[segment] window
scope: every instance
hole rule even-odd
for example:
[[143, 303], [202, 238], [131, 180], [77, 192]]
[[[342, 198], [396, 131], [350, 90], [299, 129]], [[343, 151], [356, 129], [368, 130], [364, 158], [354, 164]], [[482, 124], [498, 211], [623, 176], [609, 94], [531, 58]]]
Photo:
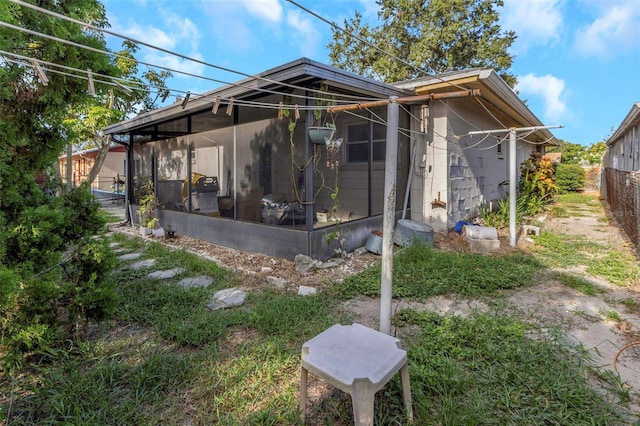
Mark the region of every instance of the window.
[[373, 146], [373, 155], [372, 161], [377, 162], [384, 161], [385, 157], [386, 143], [386, 127], [383, 125], [372, 123], [357, 124], [349, 125], [347, 129], [347, 163], [366, 163], [369, 159], [369, 147], [371, 141]]

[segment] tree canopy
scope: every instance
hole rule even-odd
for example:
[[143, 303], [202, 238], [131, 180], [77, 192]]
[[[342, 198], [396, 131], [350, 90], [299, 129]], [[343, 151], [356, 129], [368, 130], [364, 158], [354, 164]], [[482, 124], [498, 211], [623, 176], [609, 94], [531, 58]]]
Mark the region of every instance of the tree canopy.
[[[379, 6], [378, 17], [381, 24], [377, 27], [363, 22], [363, 16], [356, 12], [354, 17], [344, 23], [345, 32], [334, 28], [332, 41], [328, 44], [332, 65], [366, 76], [388, 82], [400, 81], [431, 74], [436, 74], [469, 68], [488, 67], [495, 69], [512, 88], [517, 80], [509, 71], [514, 57], [507, 51], [517, 37], [513, 31], [503, 31], [498, 24], [499, 17], [496, 8], [503, 5], [502, 0], [376, 0]], [[399, 61], [388, 54], [404, 60]], [[365, 39], [369, 44], [362, 43]]]
[[[0, 26], [0, 49], [4, 52], [0, 64], [0, 216], [0, 316], [4, 319], [0, 324], [0, 375], [4, 367], [20, 363], [32, 352], [42, 353], [64, 341], [63, 330], [72, 330], [74, 321], [81, 317], [98, 319], [106, 315], [116, 302], [116, 293], [110, 286], [107, 275], [115, 259], [107, 244], [91, 237], [103, 228], [104, 220], [99, 213], [99, 205], [90, 194], [86, 185], [57, 196], [44, 192], [38, 177], [57, 167], [57, 160], [73, 132], [65, 122], [70, 112], [78, 111], [95, 100], [88, 92], [88, 69], [97, 74], [118, 77], [121, 71], [105, 52], [106, 45], [101, 33], [89, 27], [47, 16], [41, 12], [4, 0], [0, 4], [0, 20], [7, 25]], [[104, 8], [98, 0], [38, 0], [38, 6], [101, 28], [108, 25]], [[77, 43], [73, 46], [42, 35]], [[80, 48], [76, 45], [88, 46], [99, 51]], [[105, 89], [96, 85], [96, 92]]]

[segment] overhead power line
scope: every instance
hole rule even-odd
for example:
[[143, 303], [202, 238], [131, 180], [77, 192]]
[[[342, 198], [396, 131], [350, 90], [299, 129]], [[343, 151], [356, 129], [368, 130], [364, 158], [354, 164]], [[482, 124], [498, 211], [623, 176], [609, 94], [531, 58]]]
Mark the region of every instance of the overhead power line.
[[[21, 6], [70, 22], [110, 35], [168, 54], [203, 65], [223, 71], [235, 74], [273, 84], [298, 90], [302, 90], [326, 96], [328, 94], [322, 90], [299, 86], [274, 80], [257, 75], [253, 75], [211, 63], [179, 53], [139, 40], [129, 37], [107, 29], [99, 27], [90, 23], [81, 21], [20, 0], [9, 0], [12, 2]], [[206, 77], [169, 69], [165, 67], [146, 63], [136, 60], [136, 62], [145, 65], [183, 74], [194, 77], [201, 78], [220, 83], [236, 86], [242, 86], [237, 84], [209, 78]], [[347, 95], [342, 95], [343, 98], [358, 99], [362, 99], [362, 97]], [[307, 96], [306, 98], [312, 100], [320, 100], [325, 98], [316, 98]], [[262, 90], [257, 88], [252, 88], [256, 90]], [[13, 26], [16, 29], [22, 28]], [[102, 53], [110, 53], [108, 52], [102, 51]]]
[[417, 71], [426, 76], [430, 76], [459, 89], [465, 90], [467, 88], [445, 80], [424, 69], [417, 66], [379, 47], [365, 39], [357, 35], [350, 32], [331, 21], [303, 6], [293, 0], [286, 0], [302, 10], [328, 24], [334, 28], [346, 34], [386, 55], [403, 64]]

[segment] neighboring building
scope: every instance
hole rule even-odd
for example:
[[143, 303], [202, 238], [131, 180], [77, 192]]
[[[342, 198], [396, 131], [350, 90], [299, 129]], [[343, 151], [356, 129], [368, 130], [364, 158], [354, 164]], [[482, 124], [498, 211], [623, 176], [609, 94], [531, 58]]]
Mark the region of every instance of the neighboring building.
[[607, 202], [609, 215], [619, 223], [636, 246], [640, 247], [640, 102], [636, 102], [618, 128], [610, 138], [606, 141], [607, 149], [603, 159], [604, 170], [602, 174], [601, 195]]
[[560, 152], [549, 152], [544, 155], [544, 159], [545, 158], [552, 162], [550, 163], [557, 164], [561, 163], [562, 159], [562, 153]]
[[[118, 178], [121, 183], [125, 181], [126, 169], [125, 161], [126, 155], [126, 148], [118, 144], [112, 144], [109, 149], [107, 155], [98, 175], [92, 184], [91, 188], [95, 193], [106, 192], [110, 193], [117, 189], [113, 186]], [[76, 186], [87, 180], [89, 173], [95, 162], [99, 150], [98, 148], [86, 149], [88, 150], [77, 151], [72, 153], [72, 184]], [[59, 164], [60, 174], [65, 181], [67, 173], [67, 154], [59, 156]]]
[[[407, 100], [400, 109], [396, 192], [395, 197], [397, 217], [401, 217], [409, 180], [412, 186], [406, 212], [410, 219], [426, 223], [443, 232], [453, 228], [457, 221], [475, 215], [480, 204], [503, 198], [506, 193], [508, 143], [497, 144], [493, 136], [478, 144], [480, 137], [463, 136], [472, 130], [543, 125], [492, 70], [473, 70], [389, 85], [303, 58], [241, 81], [106, 128], [105, 132], [127, 148], [129, 169], [128, 196], [134, 215], [142, 186], [152, 181], [160, 204], [159, 223], [181, 233], [228, 246], [292, 259], [299, 253], [322, 259], [330, 257], [338, 243], [327, 238], [338, 229], [348, 252], [363, 245], [372, 230], [381, 230], [384, 198], [387, 105], [391, 96]], [[315, 124], [313, 106], [327, 97], [315, 91], [322, 88], [340, 103], [367, 105], [376, 100], [376, 107], [322, 114], [322, 120], [336, 124], [335, 139], [343, 138], [341, 148], [331, 151], [323, 144], [312, 144], [306, 129]], [[555, 138], [545, 129], [524, 136], [535, 144], [518, 142], [518, 164]], [[461, 95], [444, 93], [451, 91], [461, 92], [461, 88], [479, 89], [482, 97], [474, 99], [466, 89]], [[293, 117], [297, 108], [299, 115], [292, 138], [289, 129], [289, 117]], [[277, 106], [280, 102], [291, 107], [279, 113]], [[328, 211], [329, 221], [320, 221], [324, 212]], [[410, 171], [414, 146], [417, 155]], [[414, 97], [432, 93], [434, 97]], [[426, 125], [426, 133], [421, 131], [421, 123]], [[341, 222], [337, 229], [333, 218]]]
[[636, 102], [633, 106], [614, 134], [606, 141], [607, 150], [603, 160], [604, 167], [623, 171], [636, 171], [640, 170], [640, 102]]

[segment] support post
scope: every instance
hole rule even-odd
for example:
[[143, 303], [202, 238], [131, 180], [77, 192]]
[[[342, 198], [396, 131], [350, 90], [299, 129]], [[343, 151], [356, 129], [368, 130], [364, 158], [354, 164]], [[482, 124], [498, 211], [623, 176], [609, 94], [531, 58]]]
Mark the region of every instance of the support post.
[[399, 112], [399, 105], [396, 101], [397, 97], [391, 97], [388, 104], [387, 115], [386, 148], [384, 197], [382, 255], [381, 266], [381, 284], [380, 317], [379, 331], [386, 334], [390, 334], [391, 330], [392, 295], [393, 255], [393, 235], [395, 223], [395, 213], [397, 166], [398, 136]]
[[501, 133], [509, 133], [509, 221], [510, 245], [514, 247], [517, 245], [516, 230], [516, 207], [517, 199], [516, 195], [517, 183], [516, 144], [517, 136], [517, 132], [521, 131], [533, 132], [541, 130], [556, 128], [562, 128], [562, 125], [555, 125], [553, 126], [540, 126], [502, 129], [475, 131], [469, 132], [468, 135], [490, 134]]
[[510, 208], [509, 213], [509, 226], [510, 244], [513, 248], [517, 245], [516, 238], [516, 192], [517, 183], [516, 180], [517, 174], [516, 170], [517, 166], [516, 161], [516, 129], [512, 127], [509, 131], [509, 204]]

